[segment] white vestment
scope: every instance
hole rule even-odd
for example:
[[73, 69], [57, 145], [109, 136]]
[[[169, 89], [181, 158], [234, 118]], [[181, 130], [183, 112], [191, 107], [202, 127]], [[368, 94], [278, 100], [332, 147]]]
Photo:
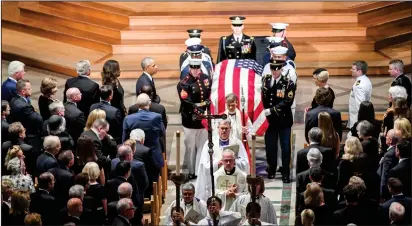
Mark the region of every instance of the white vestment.
[[[234, 226], [239, 225], [241, 218], [241, 217], [240, 213], [227, 211], [222, 211], [222, 209], [219, 213], [219, 216], [217, 216], [218, 224], [216, 225], [223, 226]], [[197, 225], [202, 226], [213, 226], [213, 217], [212, 219], [208, 213], [207, 217], [206, 217], [199, 222], [198, 223]]]
[[[277, 224], [276, 212], [270, 199], [262, 195], [260, 195], [256, 202], [260, 205], [261, 209], [261, 213], [260, 220], [264, 222], [268, 222], [270, 224], [278, 225]], [[251, 196], [249, 192], [248, 194], [244, 194], [238, 197], [234, 202], [229, 210], [235, 212], [240, 212], [242, 216], [242, 222], [246, 221], [247, 223], [246, 216], [246, 208], [247, 204], [251, 202]]]
[[222, 201], [222, 210], [229, 210], [232, 205], [232, 204], [236, 199], [238, 197], [246, 192], [248, 187], [246, 180], [247, 174], [244, 172], [235, 167], [235, 172], [232, 174], [227, 176], [232, 176], [236, 177], [236, 183], [237, 187], [236, 198], [228, 197], [226, 195], [226, 190], [230, 188], [230, 184], [227, 184], [226, 189], [219, 189], [218, 182], [219, 175], [220, 176], [225, 176], [227, 175], [223, 166], [214, 173], [215, 184], [216, 188], [215, 195], [221, 199]]
[[[210, 171], [210, 157], [208, 151], [208, 141], [206, 141], [203, 147], [201, 155], [200, 162], [197, 172], [198, 179], [197, 180], [195, 186], [196, 193], [195, 196], [202, 200], [206, 200], [210, 197], [212, 193], [211, 188], [212, 190]], [[239, 144], [239, 152], [235, 161], [237, 168], [248, 174], [249, 174], [249, 162], [247, 154], [245, 149], [242, 143], [239, 139], [235, 138], [229, 138], [229, 145]], [[218, 170], [218, 163], [222, 158], [223, 148], [219, 146], [219, 136], [214, 136], [212, 139], [214, 145], [213, 148], [213, 173]]]
[[[243, 119], [242, 118], [242, 114], [240, 110], [236, 108], [236, 111], [234, 115], [230, 115], [228, 109], [223, 112], [229, 117], [226, 119], [229, 119], [231, 123], [231, 128], [230, 137], [234, 137], [242, 141], [242, 123]], [[251, 121], [250, 120], [247, 116], [245, 116], [245, 120], [247, 120], [247, 124], [245, 125], [248, 129], [249, 130], [249, 134], [247, 135], [247, 139], [250, 140], [251, 138], [251, 133], [255, 133], [255, 131], [259, 128], [254, 128]], [[213, 136], [218, 135], [218, 130], [214, 128], [218, 128], [219, 122], [223, 119], [213, 119], [212, 122]]]
[[366, 75], [362, 75], [357, 78], [352, 88], [349, 99], [349, 112], [350, 116], [347, 125], [348, 128], [352, 128], [353, 125], [357, 122], [357, 118], [360, 105], [362, 101], [371, 101], [372, 87], [372, 85], [369, 79]]
[[[206, 202], [202, 200], [194, 198], [192, 204], [187, 206], [182, 198], [180, 202], [180, 208], [181, 206], [184, 211], [184, 219], [191, 222], [196, 224], [207, 216], [207, 209]], [[174, 200], [171, 204], [166, 211], [166, 222], [165, 220], [166, 225], [173, 225], [173, 222], [171, 216], [171, 211], [174, 206], [175, 208], [176, 200]]]

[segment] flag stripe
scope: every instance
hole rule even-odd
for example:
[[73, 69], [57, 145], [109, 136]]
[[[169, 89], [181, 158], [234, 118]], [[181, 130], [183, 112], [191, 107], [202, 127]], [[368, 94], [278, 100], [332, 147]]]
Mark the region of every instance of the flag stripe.
[[[240, 88], [241, 84], [240, 80], [241, 76], [241, 70], [244, 70], [240, 68], [234, 68], [233, 75], [233, 83], [226, 84], [229, 86], [233, 87], [233, 88], [232, 92], [239, 98], [241, 97]], [[239, 108], [239, 103], [238, 106]]]
[[[221, 109], [225, 109], [224, 108], [224, 102], [222, 103], [221, 98], [223, 96], [225, 96], [225, 82], [226, 72], [228, 61], [224, 61], [221, 65], [220, 72], [218, 80], [218, 93], [217, 100], [218, 100], [217, 104], [217, 108], [214, 114], [217, 114], [222, 111]], [[222, 105], [223, 103], [223, 108], [222, 107]]]
[[247, 102], [248, 108], [248, 115], [250, 119], [254, 120], [254, 115], [255, 105], [254, 103], [256, 99], [255, 94], [255, 89], [256, 85], [255, 81], [255, 77], [257, 77], [254, 71], [253, 70], [249, 70], [248, 77], [248, 84], [254, 84], [254, 86], [250, 87], [252, 89], [249, 89], [247, 95], [249, 96], [247, 97], [252, 97], [254, 98], [248, 98], [248, 104]]

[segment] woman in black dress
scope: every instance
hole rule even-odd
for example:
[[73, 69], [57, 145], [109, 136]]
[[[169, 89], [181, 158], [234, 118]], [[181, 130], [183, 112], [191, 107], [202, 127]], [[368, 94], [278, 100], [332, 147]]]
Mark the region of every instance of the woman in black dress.
[[374, 127], [374, 132], [373, 137], [377, 139], [378, 139], [381, 128], [381, 123], [375, 119], [375, 113], [373, 104], [369, 101], [362, 101], [360, 105], [358, 113], [358, 120], [352, 127], [350, 131], [352, 136], [359, 138], [359, 136], [356, 129], [358, 124], [362, 121], [365, 120], [371, 123]]
[[43, 119], [43, 121], [47, 120], [50, 118], [51, 114], [49, 110], [49, 105], [53, 102], [57, 100], [58, 99], [54, 99], [54, 95], [56, 94], [58, 90], [57, 85], [58, 84], [56, 79], [52, 77], [47, 77], [43, 79], [41, 83], [40, 90], [42, 94], [39, 98], [38, 103], [40, 113]]
[[99, 166], [100, 172], [98, 181], [101, 185], [105, 185], [106, 178], [105, 177], [105, 172], [103, 167], [105, 163], [99, 161], [97, 156], [96, 153], [96, 148], [93, 142], [89, 137], [83, 135], [77, 140], [77, 144], [75, 156], [76, 163], [74, 169], [75, 173], [77, 174], [81, 172], [86, 164], [89, 162], [96, 162]]
[[124, 90], [120, 83], [118, 79], [121, 73], [119, 64], [117, 61], [113, 60], [109, 60], [104, 63], [102, 74], [101, 72], [102, 77], [102, 81], [103, 85], [111, 85], [113, 88], [113, 97], [111, 101], [111, 105], [119, 109], [121, 113], [123, 118], [126, 116], [127, 112], [124, 103]]

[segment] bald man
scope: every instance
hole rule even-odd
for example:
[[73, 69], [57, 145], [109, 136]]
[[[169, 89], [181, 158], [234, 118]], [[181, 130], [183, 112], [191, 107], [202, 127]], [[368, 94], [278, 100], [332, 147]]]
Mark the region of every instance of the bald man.
[[386, 144], [388, 148], [384, 156], [380, 161], [380, 164], [377, 172], [381, 179], [380, 183], [381, 187], [380, 191], [381, 193], [381, 197], [385, 199], [385, 200], [390, 198], [390, 194], [388, 188], [387, 189], [388, 173], [390, 169], [391, 169], [398, 164], [399, 161], [396, 155], [396, 145], [400, 139], [400, 131], [398, 130], [392, 129], [387, 132], [386, 137]]
[[82, 95], [79, 89], [77, 88], [71, 88], [66, 91], [67, 102], [64, 105], [65, 109], [65, 113], [64, 117], [66, 120], [66, 128], [69, 133], [72, 137], [75, 143], [77, 143], [77, 140], [80, 136], [84, 129], [85, 125], [85, 120], [86, 118], [84, 113], [78, 108], [77, 104], [81, 101], [82, 97]]
[[80, 217], [82, 214], [83, 210], [83, 206], [82, 201], [78, 198], [72, 198], [67, 202], [68, 216], [67, 214], [65, 221], [64, 219], [64, 224], [69, 223], [75, 223], [76, 225], [80, 225], [81, 222]]

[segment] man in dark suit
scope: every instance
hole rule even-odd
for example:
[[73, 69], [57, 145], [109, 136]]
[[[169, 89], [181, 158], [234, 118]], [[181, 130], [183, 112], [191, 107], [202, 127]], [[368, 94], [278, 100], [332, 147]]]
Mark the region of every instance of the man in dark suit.
[[411, 177], [412, 179], [411, 170], [411, 144], [408, 140], [404, 139], [398, 142], [396, 150], [396, 155], [397, 155], [399, 159], [399, 163], [389, 171], [388, 175], [389, 179], [391, 177], [397, 178], [402, 182], [403, 186], [403, 194], [406, 196], [411, 197]]
[[[117, 192], [119, 197], [119, 200], [125, 198], [129, 198], [129, 200], [132, 196], [132, 192], [133, 190], [131, 184], [127, 182], [125, 182], [119, 185]], [[117, 211], [116, 206], [118, 202], [119, 201], [115, 201], [108, 203], [108, 209], [107, 220], [108, 218], [107, 224], [110, 225], [112, 224], [114, 219], [117, 215]]]
[[156, 103], [160, 103], [161, 99], [160, 100], [160, 96], [157, 95], [154, 81], [153, 76], [157, 73], [158, 69], [156, 64], [154, 60], [150, 57], [145, 57], [141, 62], [141, 66], [143, 71], [144, 71], [140, 77], [138, 79], [136, 83], [136, 96], [138, 96], [141, 92], [141, 90], [144, 85], [148, 85], [152, 87], [153, 92], [153, 96], [152, 101]]
[[101, 102], [93, 104], [90, 108], [90, 112], [96, 109], [100, 109], [106, 112], [106, 119], [107, 121], [110, 125], [110, 129], [108, 133], [114, 138], [117, 143], [121, 143], [122, 129], [122, 118], [120, 110], [112, 106], [111, 107], [110, 101], [112, 100], [113, 96], [113, 87], [109, 85], [103, 85], [100, 90], [100, 94]]
[[58, 222], [58, 215], [59, 207], [58, 209], [56, 198], [49, 194], [53, 190], [55, 181], [54, 175], [48, 172], [45, 172], [40, 175], [38, 179], [38, 189], [35, 193], [31, 194], [30, 212], [35, 212], [41, 215], [43, 225], [56, 225]]
[[29, 99], [32, 91], [30, 81], [22, 79], [18, 81], [16, 85], [17, 95], [11, 100], [10, 105], [10, 115], [13, 123], [14, 122], [20, 121], [26, 130], [27, 139], [32, 146], [37, 150], [40, 150], [41, 145], [40, 142], [40, 135], [42, 131], [42, 126], [43, 120], [39, 113], [35, 112], [35, 111]]
[[57, 204], [58, 202], [59, 209], [63, 207], [68, 199], [68, 194], [69, 190], [74, 184], [74, 174], [70, 170], [74, 163], [74, 156], [72, 150], [66, 150], [61, 152], [58, 157], [59, 167], [55, 167], [47, 170], [54, 175], [55, 181], [54, 191], [52, 192], [56, 198]]
[[309, 167], [307, 157], [307, 153], [308, 153], [310, 149], [314, 148], [318, 149], [321, 153], [323, 157], [321, 168], [329, 172], [334, 174], [336, 171], [336, 165], [335, 154], [332, 150], [332, 149], [320, 146], [320, 144], [322, 137], [322, 133], [321, 129], [317, 127], [312, 127], [308, 133], [309, 141], [309, 146], [300, 150], [297, 152], [296, 169], [296, 174], [297, 174], [306, 170], [310, 168]]
[[71, 198], [67, 203], [67, 214], [64, 219], [63, 221], [64, 223], [62, 224], [73, 223], [75, 224], [73, 225], [80, 225], [84, 222], [79, 218], [82, 216], [83, 210], [83, 204], [81, 199], [77, 198]]
[[318, 126], [318, 114], [322, 112], [327, 112], [331, 116], [333, 123], [334, 128], [337, 133], [338, 133], [340, 140], [342, 140], [342, 126], [341, 113], [331, 108], [327, 107], [327, 104], [330, 103], [330, 98], [331, 98], [329, 90], [323, 87], [318, 89], [316, 92], [315, 99], [319, 106], [307, 112], [305, 118], [305, 137], [307, 142], [309, 143], [308, 135], [308, 131], [312, 128]]
[[[412, 202], [412, 198], [408, 197], [405, 196], [402, 192], [402, 188], [403, 186], [400, 180], [396, 178], [389, 178], [388, 181], [388, 186], [387, 186], [389, 191], [392, 196], [393, 197], [381, 205], [381, 216], [383, 216], [384, 224], [388, 224], [390, 223], [389, 214], [389, 209], [392, 203], [397, 202], [401, 204], [405, 207], [406, 213], [410, 213], [411, 213]], [[405, 217], [405, 221], [406, 221], [408, 225], [411, 225], [411, 216], [410, 214], [406, 214]]]
[[217, 64], [227, 59], [251, 59], [256, 60], [256, 46], [255, 42], [254, 37], [248, 36], [243, 33], [244, 25], [243, 23], [246, 17], [240, 16], [233, 16], [229, 18], [232, 25], [231, 27], [233, 32], [231, 35], [221, 37], [219, 43], [219, 47], [217, 59]]
[[[391, 60], [389, 63], [389, 69], [388, 71], [391, 77], [395, 78], [394, 79], [391, 84], [391, 86], [401, 86], [405, 88], [407, 92], [407, 103], [409, 108], [411, 105], [411, 93], [412, 87], [410, 79], [404, 74], [404, 64], [402, 60], [396, 59], [395, 60]], [[391, 101], [390, 104], [391, 106]]]
[[[137, 185], [139, 189], [139, 197], [140, 203], [144, 204], [144, 195], [145, 191], [149, 184], [148, 182], [148, 178], [146, 172], [143, 162], [133, 159], [133, 154], [134, 154], [132, 150], [129, 146], [125, 145], [120, 145], [122, 146], [119, 146], [117, 154], [118, 158], [113, 159], [111, 162], [111, 170], [114, 174], [117, 164], [122, 161], [129, 161], [131, 165], [131, 174], [132, 174], [134, 178], [138, 179], [138, 181]], [[140, 209], [144, 209], [142, 205]]]
[[135, 208], [131, 199], [127, 198], [124, 198], [119, 200], [116, 206], [118, 216], [117, 214], [117, 216], [114, 220], [112, 225], [121, 226], [131, 226], [130, 220], [134, 218], [135, 216]]
[[59, 165], [55, 156], [59, 153], [61, 146], [60, 142], [59, 137], [55, 136], [46, 136], [43, 143], [44, 153], [39, 156], [36, 163], [37, 175], [39, 175], [43, 173], [48, 171], [50, 169], [56, 167], [60, 166]]
[[[31, 145], [25, 143], [24, 140], [26, 136], [25, 129], [21, 123], [19, 122], [15, 122], [11, 124], [10, 123], [9, 132], [10, 140], [3, 143], [2, 146], [2, 150], [1, 154], [2, 158], [2, 162], [4, 163], [8, 150], [14, 145], [19, 145], [23, 152], [24, 156], [25, 154], [26, 171], [33, 176], [36, 170], [36, 160], [40, 152], [36, 152]], [[5, 173], [7, 169], [3, 168], [3, 173]]]
[[144, 145], [149, 148], [156, 163], [157, 169], [148, 172], [149, 183], [158, 181], [159, 174], [161, 169], [164, 165], [164, 161], [160, 146], [159, 137], [166, 132], [165, 131], [163, 124], [161, 115], [157, 113], [151, 112], [149, 111], [150, 103], [150, 98], [147, 94], [141, 93], [137, 99], [137, 103], [140, 109], [137, 113], [130, 115], [126, 117], [123, 123], [123, 142], [128, 139], [131, 131], [138, 128], [142, 129], [145, 132], [146, 136]]
[[96, 157], [97, 155], [99, 161], [106, 162], [107, 160], [107, 156], [109, 155], [112, 159], [116, 154], [117, 149], [116, 147], [117, 145], [113, 138], [108, 133], [110, 126], [108, 122], [104, 119], [97, 119], [93, 124], [91, 129], [83, 132], [81, 135], [84, 135], [90, 138], [93, 142], [95, 146], [96, 150]]
[[[90, 73], [90, 62], [87, 60], [82, 60], [76, 64], [76, 69], [78, 76], [67, 80], [65, 85], [64, 94], [66, 94], [66, 91], [71, 88], [77, 88], [80, 90], [82, 98], [78, 103], [78, 107], [84, 114], [86, 119], [88, 117], [90, 108], [91, 105], [100, 101], [99, 86], [96, 82], [92, 81], [89, 77]], [[64, 103], [67, 101], [66, 96], [64, 96]]]
[[380, 162], [380, 165], [377, 172], [381, 179], [380, 187], [381, 189], [381, 197], [385, 200], [387, 200], [391, 197], [387, 188], [388, 176], [388, 171], [397, 165], [399, 161], [397, 156], [396, 155], [396, 145], [399, 141], [399, 137], [395, 135], [395, 131], [396, 130], [392, 129], [387, 132], [386, 137], [386, 143], [389, 147], [386, 152], [384, 156]]
[[64, 116], [66, 120], [66, 128], [73, 139], [76, 144], [79, 137], [84, 130], [86, 121], [85, 114], [79, 109], [77, 104], [81, 101], [82, 97], [82, 95], [79, 89], [77, 88], [70, 88], [66, 91], [67, 103], [66, 101], [64, 105], [65, 111]]
[[17, 94], [16, 85], [19, 80], [23, 79], [23, 78], [25, 74], [25, 64], [19, 61], [11, 61], [8, 67], [8, 76], [9, 76], [7, 80], [3, 82], [1, 89], [1, 100], [5, 100], [10, 102]]
[[[150, 106], [149, 111], [161, 114], [165, 130], [167, 129], [167, 125], [168, 123], [167, 119], [166, 110], [164, 106], [162, 104], [151, 102]], [[153, 98], [153, 91], [151, 86], [147, 85], [146, 85], [142, 87], [141, 92], [142, 93], [146, 93], [152, 100]], [[166, 150], [166, 137], [164, 133], [164, 136], [160, 136], [159, 140], [161, 145], [162, 152], [163, 154]], [[139, 111], [139, 108], [136, 103], [135, 105], [130, 106], [129, 110], [129, 114], [131, 114], [135, 113]]]
[[8, 102], [9, 101], [3, 100], [1, 103], [1, 126], [2, 130], [1, 131], [2, 137], [2, 141], [4, 142], [9, 140], [8, 127], [9, 129], [9, 123], [7, 120], [8, 115], [9, 117], [10, 111], [10, 106]]

